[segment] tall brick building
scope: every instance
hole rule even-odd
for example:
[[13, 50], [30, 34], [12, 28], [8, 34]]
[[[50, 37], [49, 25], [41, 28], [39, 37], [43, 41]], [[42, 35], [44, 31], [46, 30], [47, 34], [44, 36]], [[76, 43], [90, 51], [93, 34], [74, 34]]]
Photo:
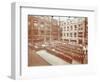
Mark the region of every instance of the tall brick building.
[[52, 18], [54, 17], [51, 16], [28, 16], [28, 33], [29, 43], [31, 40], [32, 43], [37, 42], [45, 42], [50, 41], [57, 40], [61, 37], [60, 34], [61, 33], [59, 29], [58, 21]]

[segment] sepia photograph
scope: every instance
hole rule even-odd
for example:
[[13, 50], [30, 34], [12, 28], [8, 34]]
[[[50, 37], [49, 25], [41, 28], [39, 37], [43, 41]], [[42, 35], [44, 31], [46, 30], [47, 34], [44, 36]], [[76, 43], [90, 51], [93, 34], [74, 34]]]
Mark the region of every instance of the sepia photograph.
[[65, 76], [78, 76], [83, 75], [81, 76], [87, 75], [96, 74], [97, 68], [99, 68], [95, 65], [99, 62], [97, 58], [99, 58], [97, 52], [98, 48], [96, 46], [98, 45], [96, 39], [98, 35], [97, 32], [98, 31], [96, 23], [97, 23], [96, 18], [95, 16], [97, 12], [95, 8], [87, 7], [81, 7], [77, 5], [76, 7], [68, 5], [60, 6], [54, 5], [42, 5], [38, 4], [34, 5], [34, 3], [14, 3], [10, 6], [12, 6], [11, 11], [11, 39], [11, 67], [11, 77], [14, 79], [38, 79], [53, 78], [57, 78]]
[[29, 67], [34, 66], [41, 66], [64, 65], [69, 65], [76, 64], [74, 65], [83, 64], [88, 64], [88, 17], [68, 16], [61, 16], [37, 15], [28, 15], [28, 21], [27, 19], [28, 24], [27, 28], [28, 28], [28, 47], [28, 65]]

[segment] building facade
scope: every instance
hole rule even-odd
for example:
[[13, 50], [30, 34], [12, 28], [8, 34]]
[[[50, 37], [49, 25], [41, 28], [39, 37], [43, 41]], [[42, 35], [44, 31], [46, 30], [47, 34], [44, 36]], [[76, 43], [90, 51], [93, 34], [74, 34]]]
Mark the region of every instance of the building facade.
[[68, 42], [69, 44], [78, 45], [84, 45], [85, 42], [87, 42], [87, 32], [88, 34], [87, 29], [86, 20], [88, 20], [84, 17], [69, 17], [71, 18], [66, 18], [66, 21], [60, 21], [60, 26], [62, 30], [62, 40]]
[[57, 20], [53, 19], [53, 16], [34, 16], [30, 15], [29, 17], [28, 15], [28, 37], [29, 43], [30, 41], [33, 45], [36, 41], [36, 43], [39, 42], [45, 42], [43, 43], [48, 42], [56, 40], [59, 40], [61, 36], [60, 35], [61, 31], [60, 33], [58, 22]]

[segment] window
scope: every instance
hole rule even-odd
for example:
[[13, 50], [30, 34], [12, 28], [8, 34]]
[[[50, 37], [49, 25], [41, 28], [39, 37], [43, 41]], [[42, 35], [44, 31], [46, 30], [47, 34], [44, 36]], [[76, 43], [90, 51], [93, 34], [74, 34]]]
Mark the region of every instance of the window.
[[77, 25], [74, 25], [75, 30], [77, 30]]
[[82, 40], [80, 38], [78, 41], [79, 44], [82, 44]]
[[81, 25], [82, 24], [77, 25], [80, 27]]
[[72, 37], [72, 33], [70, 33], [70, 37]]
[[73, 27], [71, 25], [71, 30], [73, 30]]
[[66, 36], [65, 32], [64, 35], [65, 36]]
[[84, 33], [82, 32], [78, 32], [79, 35], [82, 35]]
[[66, 27], [64, 27], [64, 31], [66, 31]]
[[66, 25], [66, 23], [63, 24]]
[[75, 31], [74, 36], [75, 38], [77, 34], [77, 33]]
[[69, 33], [67, 33], [67, 38], [69, 35]]
[[83, 30], [83, 28], [79, 28], [82, 30]]
[[67, 27], [67, 31], [69, 31], [69, 27]]
[[78, 32], [78, 37], [83, 37], [83, 32]]
[[79, 28], [78, 30], [83, 30], [83, 28]]

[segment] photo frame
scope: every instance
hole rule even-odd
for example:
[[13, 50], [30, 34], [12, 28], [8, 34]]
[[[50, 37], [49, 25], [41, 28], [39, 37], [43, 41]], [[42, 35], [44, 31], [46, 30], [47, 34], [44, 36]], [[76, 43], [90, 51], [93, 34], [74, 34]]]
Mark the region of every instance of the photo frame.
[[[94, 57], [95, 59], [95, 49], [92, 48], [95, 47], [95, 35], [96, 37], [95, 28], [95, 9], [93, 8], [81, 8], [76, 7], [60, 8], [46, 7], [37, 5], [37, 6], [31, 3], [12, 3], [12, 23], [12, 43], [12, 50], [11, 61], [12, 59], [11, 68], [11, 74], [12, 78], [17, 79], [27, 79], [42, 78], [57, 77], [71, 75], [79, 75], [90, 74], [94, 74], [96, 70], [95, 62]], [[44, 52], [48, 52], [47, 51], [54, 54], [52, 56]], [[62, 55], [61, 53], [58, 57], [58, 52], [56, 52], [56, 50], [62, 53], [64, 54]], [[40, 30], [32, 30], [36, 27], [36, 28]], [[53, 32], [53, 29], [56, 29], [56, 32]], [[65, 53], [70, 54], [66, 56], [65, 57]], [[69, 24], [70, 26], [68, 26], [68, 20], [70, 21]], [[71, 30], [71, 24], [72, 26], [74, 23], [74, 27], [73, 25]], [[86, 50], [84, 52], [84, 45]], [[80, 23], [76, 22], [78, 21], [82, 22]], [[34, 53], [38, 53], [35, 56]], [[49, 30], [46, 29], [49, 28]], [[67, 29], [70, 28], [70, 30]], [[76, 28], [77, 30], [74, 29]], [[41, 34], [36, 34], [39, 33]]]

